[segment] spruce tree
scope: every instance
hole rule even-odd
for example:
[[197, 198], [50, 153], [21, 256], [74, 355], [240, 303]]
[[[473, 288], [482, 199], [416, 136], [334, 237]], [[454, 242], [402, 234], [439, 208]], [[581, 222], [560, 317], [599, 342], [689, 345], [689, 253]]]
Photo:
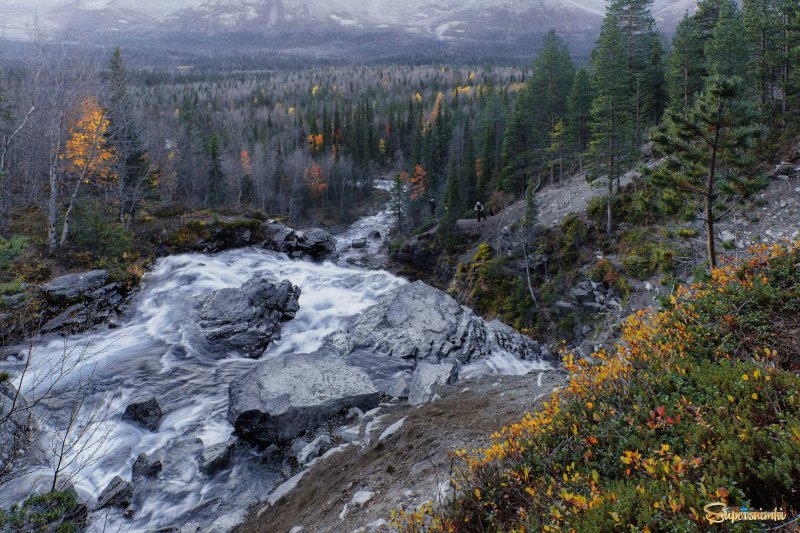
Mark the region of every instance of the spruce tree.
[[211, 135], [208, 146], [209, 170], [206, 198], [206, 206], [217, 207], [223, 204], [227, 199], [225, 177], [222, 169], [221, 160], [221, 152], [219, 144], [219, 138], [215, 130]]
[[605, 175], [607, 182], [607, 206], [606, 231], [610, 236], [613, 231], [613, 219], [612, 210], [614, 181], [618, 181], [633, 158], [634, 151], [632, 131], [633, 127], [633, 106], [628, 88], [630, 87], [623, 36], [614, 16], [606, 16], [597, 45], [592, 54], [593, 77], [592, 86], [594, 96], [591, 109], [592, 123], [592, 134], [589, 154], [595, 177]]
[[717, 266], [714, 226], [761, 182], [757, 179], [748, 178], [745, 173], [753, 165], [752, 150], [753, 142], [760, 132], [759, 127], [754, 125], [755, 111], [744, 95], [741, 78], [711, 77], [689, 111], [669, 111], [664, 123], [654, 137], [657, 150], [666, 156], [666, 161], [654, 174], [654, 183], [679, 195], [682, 199], [702, 212], [701, 218], [705, 222], [708, 258], [711, 269]]

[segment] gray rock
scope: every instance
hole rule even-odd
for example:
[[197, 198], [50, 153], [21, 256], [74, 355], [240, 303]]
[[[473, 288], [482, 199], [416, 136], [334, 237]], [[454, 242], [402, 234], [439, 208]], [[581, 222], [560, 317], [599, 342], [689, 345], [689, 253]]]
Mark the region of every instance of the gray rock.
[[351, 247], [354, 249], [361, 249], [366, 248], [367, 244], [367, 240], [365, 239], [358, 239], [351, 242]]
[[376, 240], [380, 240], [382, 237], [381, 233], [377, 230], [373, 230], [369, 232], [368, 237], [369, 239]]
[[320, 435], [309, 443], [303, 443], [305, 444], [299, 452], [295, 456], [297, 463], [302, 466], [306, 465], [321, 455], [323, 451], [331, 446], [332, 442], [329, 436], [325, 435]]
[[70, 274], [56, 278], [41, 287], [41, 289], [48, 301], [55, 303], [62, 303], [73, 302], [88, 297], [90, 293], [100, 288], [105, 284], [108, 277], [108, 270], [96, 270], [89, 272]]
[[408, 398], [408, 402], [412, 405], [420, 405], [431, 401], [434, 397], [439, 387], [449, 383], [454, 383], [457, 379], [457, 370], [454, 364], [432, 364], [423, 362], [415, 369], [409, 389]]
[[146, 453], [140, 453], [136, 460], [132, 466], [132, 481], [136, 482], [146, 478], [156, 478], [163, 468], [161, 460], [152, 459]]
[[601, 312], [605, 310], [605, 306], [599, 303], [593, 302], [585, 302], [582, 304], [584, 308], [591, 312]]
[[262, 226], [266, 239], [262, 246], [266, 248], [285, 253], [294, 257], [303, 256], [318, 260], [328, 259], [336, 254], [336, 239], [328, 232], [319, 228], [314, 228], [302, 231], [297, 231], [275, 221], [268, 221]]
[[200, 458], [200, 469], [207, 475], [213, 475], [230, 465], [235, 449], [235, 442], [227, 442], [214, 445], [204, 450]]
[[145, 401], [134, 403], [127, 406], [121, 420], [135, 423], [151, 431], [157, 431], [162, 415], [162, 411], [156, 399], [152, 397]]
[[125, 481], [117, 475], [106, 487], [101, 493], [98, 498], [98, 504], [97, 509], [102, 509], [108, 507], [118, 507], [125, 508], [130, 504], [133, 498], [133, 488], [130, 482]]
[[498, 321], [487, 322], [443, 292], [419, 281], [401, 287], [358, 315], [350, 319], [344, 329], [331, 335], [325, 342], [324, 348], [334, 350], [352, 364], [363, 368], [381, 390], [396, 396], [402, 393], [398, 384], [398, 375], [411, 374], [420, 362], [438, 363], [444, 360], [462, 365], [483, 359], [494, 353], [505, 352], [524, 360], [541, 360], [543, 350], [537, 343]]
[[230, 288], [216, 291], [203, 298], [199, 315], [200, 325], [207, 340], [218, 348], [224, 350], [234, 350], [250, 357], [260, 357], [272, 341], [280, 338], [281, 327], [283, 323], [294, 318], [299, 306], [300, 288], [287, 281], [283, 281], [276, 285], [263, 278], [252, 278], [238, 289]]
[[556, 311], [561, 314], [567, 314], [575, 310], [575, 306], [571, 303], [562, 301], [555, 302]]
[[229, 389], [228, 421], [234, 426], [237, 435], [246, 441], [265, 444], [290, 441], [305, 432], [315, 428], [341, 412], [354, 407], [365, 410], [378, 406], [380, 394], [364, 370], [348, 365], [344, 360], [318, 351], [315, 355], [305, 354], [285, 356], [261, 362], [244, 376], [232, 382]]
[[200, 456], [204, 448], [202, 440], [196, 437], [179, 440], [170, 444], [159, 452], [163, 460], [163, 469], [165, 477], [181, 479], [188, 481], [194, 476], [201, 460]]

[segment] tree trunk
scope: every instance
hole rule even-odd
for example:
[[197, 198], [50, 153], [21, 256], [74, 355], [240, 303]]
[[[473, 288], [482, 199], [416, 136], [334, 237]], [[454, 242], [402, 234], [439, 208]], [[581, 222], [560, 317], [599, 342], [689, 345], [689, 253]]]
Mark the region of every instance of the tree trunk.
[[50, 254], [54, 253], [57, 247], [57, 206], [58, 184], [57, 168], [59, 147], [55, 144], [51, 144], [51, 151], [49, 163], [49, 181], [50, 191], [48, 207], [48, 245]]

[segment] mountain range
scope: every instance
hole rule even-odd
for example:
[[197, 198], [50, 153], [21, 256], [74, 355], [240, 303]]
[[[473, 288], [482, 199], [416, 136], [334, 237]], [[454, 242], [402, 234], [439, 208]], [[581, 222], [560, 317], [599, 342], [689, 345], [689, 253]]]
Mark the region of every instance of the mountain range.
[[[271, 33], [346, 30], [352, 32], [396, 31], [440, 41], [511, 41], [527, 33], [540, 33], [552, 27], [563, 33], [596, 31], [605, 10], [605, 0], [220, 0], [219, 0], [3, 0], [0, 4], [0, 30], [9, 36], [20, 36], [36, 17], [45, 28], [123, 34], [179, 31], [204, 34], [243, 32]], [[683, 13], [694, 8], [697, 0], [655, 0], [654, 13], [663, 31], [671, 31]]]

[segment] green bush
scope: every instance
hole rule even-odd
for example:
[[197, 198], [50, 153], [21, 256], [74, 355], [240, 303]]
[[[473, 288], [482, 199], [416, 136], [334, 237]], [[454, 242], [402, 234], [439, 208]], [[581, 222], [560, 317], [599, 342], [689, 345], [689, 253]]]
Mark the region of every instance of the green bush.
[[75, 533], [83, 529], [85, 514], [81, 512], [81, 506], [74, 491], [62, 491], [64, 492], [46, 493], [30, 497], [21, 504], [17, 504], [5, 511], [0, 510], [0, 530], [10, 533], [50, 532], [59, 533]]
[[25, 249], [28, 244], [28, 238], [21, 236], [14, 236], [9, 239], [0, 238], [0, 271], [7, 270]]

